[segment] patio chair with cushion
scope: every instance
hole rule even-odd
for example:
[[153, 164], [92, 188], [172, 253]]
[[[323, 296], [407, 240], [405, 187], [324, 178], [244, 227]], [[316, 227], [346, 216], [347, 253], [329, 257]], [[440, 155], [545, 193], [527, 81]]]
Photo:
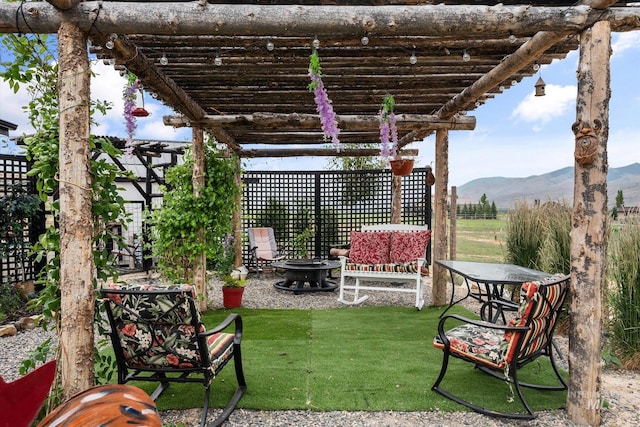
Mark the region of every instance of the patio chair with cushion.
[[276, 241], [273, 228], [269, 227], [256, 227], [248, 229], [248, 236], [250, 252], [252, 259], [252, 264], [255, 268], [256, 272], [259, 274], [261, 270], [260, 264], [265, 262], [269, 263], [281, 260], [285, 258], [285, 256], [281, 254]]
[[[542, 390], [566, 391], [567, 385], [556, 365], [552, 350], [552, 341], [558, 315], [561, 310], [569, 288], [569, 276], [556, 275], [542, 281], [529, 282], [522, 285], [520, 305], [516, 316], [505, 325], [500, 325], [484, 320], [473, 320], [457, 315], [446, 315], [439, 321], [438, 334], [434, 339], [434, 347], [444, 350], [443, 361], [440, 373], [432, 389], [442, 395], [477, 412], [490, 416], [520, 419], [531, 419], [536, 418], [522, 392], [522, 386]], [[472, 363], [481, 371], [512, 384], [526, 412], [496, 412], [465, 400], [444, 389], [440, 385], [446, 374], [450, 356]], [[545, 385], [520, 382], [518, 375], [519, 369], [541, 356], [548, 357], [554, 372], [559, 381], [559, 385]], [[465, 323], [445, 332], [445, 323], [450, 320], [458, 320]], [[510, 304], [505, 301], [491, 300], [484, 304]], [[481, 308], [481, 313], [487, 312]]]
[[[172, 382], [200, 382], [204, 387], [204, 399], [201, 426], [206, 424], [211, 382], [230, 360], [234, 359], [235, 373], [238, 385], [234, 394], [218, 418], [211, 425], [221, 425], [233, 411], [246, 389], [241, 359], [242, 319], [238, 314], [231, 314], [213, 329], [207, 330], [201, 320], [195, 299], [196, 295], [193, 287], [187, 284], [164, 286], [159, 285], [113, 284], [100, 289], [111, 329], [110, 336], [116, 359], [119, 385], [131, 381], [149, 381], [161, 383], [150, 396], [154, 402]], [[228, 328], [234, 331], [223, 332]]]

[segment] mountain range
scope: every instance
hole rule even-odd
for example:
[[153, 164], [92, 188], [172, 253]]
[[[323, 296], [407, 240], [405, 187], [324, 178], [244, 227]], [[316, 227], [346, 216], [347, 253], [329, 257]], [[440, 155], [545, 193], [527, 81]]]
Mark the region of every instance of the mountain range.
[[[517, 200], [527, 200], [533, 204], [533, 200], [548, 201], [565, 201], [571, 205], [573, 201], [574, 177], [574, 167], [567, 167], [552, 172], [522, 178], [490, 177], [473, 180], [457, 188], [459, 206], [466, 203], [478, 203], [484, 193], [489, 203], [494, 202], [499, 209], [512, 208]], [[634, 163], [627, 166], [616, 168], [609, 168], [607, 177], [608, 205], [611, 209], [614, 206], [618, 190], [622, 190], [625, 206], [640, 206], [640, 163]]]

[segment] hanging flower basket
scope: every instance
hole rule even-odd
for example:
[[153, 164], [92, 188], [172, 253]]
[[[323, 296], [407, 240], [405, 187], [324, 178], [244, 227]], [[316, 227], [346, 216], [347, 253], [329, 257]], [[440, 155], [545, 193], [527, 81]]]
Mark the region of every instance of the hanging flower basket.
[[397, 159], [395, 160], [391, 160], [390, 163], [391, 169], [393, 174], [397, 176], [405, 176], [411, 174], [414, 164], [414, 159]]
[[223, 306], [226, 308], [231, 308], [240, 307], [242, 303], [242, 298], [245, 287], [226, 287], [222, 286], [223, 296]]
[[150, 114], [145, 108], [141, 107], [136, 107], [138, 108], [133, 109], [131, 113], [132, 116], [137, 117], [146, 117], [150, 115]]

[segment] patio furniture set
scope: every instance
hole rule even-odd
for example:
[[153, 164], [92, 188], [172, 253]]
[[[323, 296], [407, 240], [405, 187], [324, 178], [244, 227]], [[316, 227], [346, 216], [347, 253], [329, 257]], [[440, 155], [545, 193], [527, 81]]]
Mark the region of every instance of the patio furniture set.
[[[513, 265], [437, 260], [438, 264], [448, 269], [455, 287], [455, 274], [463, 277], [467, 292], [465, 297], [454, 301], [453, 290], [449, 306], [442, 312], [433, 343], [434, 347], [443, 351], [442, 367], [431, 390], [475, 411], [491, 416], [518, 419], [533, 419], [535, 415], [521, 389], [527, 387], [545, 390], [567, 390], [567, 385], [554, 360], [553, 347], [553, 333], [569, 288], [569, 276], [550, 274]], [[215, 426], [224, 423], [236, 407], [247, 388], [242, 363], [241, 347], [243, 324], [240, 314], [230, 314], [222, 323], [208, 330], [201, 320], [194, 288], [187, 284], [163, 286], [118, 283], [105, 286], [100, 292], [110, 326], [110, 337], [116, 359], [118, 385], [132, 381], [148, 381], [159, 383], [145, 407], [151, 412], [155, 411], [154, 401], [173, 383], [195, 382], [203, 384], [204, 396], [201, 425]], [[352, 233], [349, 253], [340, 256], [340, 261], [312, 261], [309, 265], [288, 263], [282, 259], [274, 261], [276, 266], [285, 269], [289, 275], [275, 287], [302, 292], [311, 290], [330, 291], [338, 287], [325, 277], [328, 269], [341, 267], [339, 300], [347, 304], [358, 304], [365, 300], [359, 291], [408, 292], [416, 295], [415, 305], [420, 310], [424, 304], [422, 278], [428, 273], [424, 256], [431, 232], [426, 227], [399, 225], [385, 225], [373, 227], [363, 227], [362, 231]], [[451, 357], [468, 362], [483, 372], [512, 384], [525, 412], [498, 412], [468, 401], [444, 388], [442, 384], [449, 371]], [[211, 384], [216, 376], [233, 359], [237, 386], [227, 405], [213, 423], [206, 424]], [[518, 370], [541, 357], [547, 357], [559, 383], [555, 385], [540, 385], [521, 382]], [[466, 298], [473, 298], [482, 303], [479, 320], [447, 313], [450, 308]], [[520, 302], [511, 302], [504, 290], [520, 285]], [[408, 288], [395, 287], [388, 282], [410, 283]], [[102, 416], [101, 409], [90, 409], [91, 416]], [[381, 286], [361, 285], [360, 281], [379, 282]], [[8, 390], [0, 378], [0, 397]], [[347, 285], [344, 278], [355, 278], [355, 285]], [[265, 242], [274, 242], [267, 230]], [[345, 294], [353, 293], [353, 299], [345, 300]], [[301, 282], [310, 284], [303, 291]], [[129, 395], [126, 390], [113, 390]], [[457, 325], [447, 330], [450, 323]]]

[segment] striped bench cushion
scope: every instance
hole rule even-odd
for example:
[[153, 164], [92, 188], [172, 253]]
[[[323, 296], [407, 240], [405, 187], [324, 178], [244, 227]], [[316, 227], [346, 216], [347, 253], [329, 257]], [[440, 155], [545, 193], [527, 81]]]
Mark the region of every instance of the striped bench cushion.
[[[401, 263], [371, 264], [346, 263], [345, 270], [352, 271], [386, 272], [391, 273], [416, 273], [418, 268], [417, 260], [412, 262]], [[420, 274], [426, 275], [429, 274], [428, 266], [424, 265]]]

